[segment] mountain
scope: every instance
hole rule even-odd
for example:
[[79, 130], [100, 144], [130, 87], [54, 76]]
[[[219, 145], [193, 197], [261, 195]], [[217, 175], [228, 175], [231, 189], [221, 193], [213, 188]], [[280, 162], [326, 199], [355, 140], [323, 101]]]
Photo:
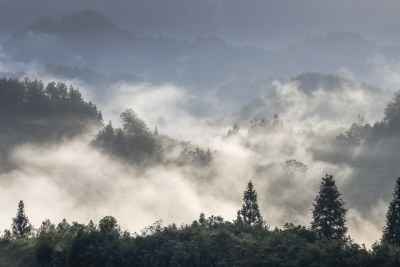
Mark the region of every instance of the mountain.
[[[304, 73], [290, 79], [286, 82], [282, 81], [273, 82], [262, 94], [243, 106], [238, 112], [234, 114], [233, 121], [242, 125], [246, 125], [252, 120], [257, 119], [271, 120], [275, 114], [284, 114], [289, 111], [298, 108], [296, 114], [289, 114], [291, 118], [296, 118], [297, 121], [305, 120], [316, 115], [323, 117], [323, 119], [334, 121], [340, 121], [342, 109], [338, 110], [339, 103], [330, 104], [329, 101], [340, 101], [340, 104], [349, 103], [353, 101], [360, 101], [360, 107], [364, 107], [361, 104], [364, 98], [385, 98], [386, 96], [381, 89], [359, 81], [329, 74], [317, 73]], [[363, 110], [357, 110], [358, 113], [354, 115], [355, 120], [358, 114], [363, 113]], [[378, 110], [379, 112], [371, 111], [372, 114], [378, 114], [382, 111]], [[353, 107], [358, 107], [356, 102]], [[329, 99], [337, 97], [339, 99]]]
[[82, 11], [70, 14], [64, 17], [59, 21], [58, 21], [53, 18], [43, 18], [32, 24], [26, 28], [26, 31], [31, 31], [37, 33], [45, 33], [49, 34], [62, 35], [66, 34], [71, 35], [85, 35], [108, 34], [113, 34], [120, 33], [120, 31], [112, 21], [108, 17], [93, 10], [87, 9]]
[[339, 76], [321, 73], [304, 73], [294, 77], [290, 79], [290, 82], [295, 83], [300, 90], [308, 94], [312, 94], [314, 92], [319, 89], [323, 89], [326, 91], [332, 91], [337, 90], [345, 86], [351, 88], [362, 87], [364, 91], [378, 92], [381, 90], [376, 87], [351, 79], [344, 78]]
[[[319, 72], [337, 74], [350, 73], [358, 79], [373, 83], [376, 70], [373, 58], [392, 59], [400, 58], [400, 50], [382, 47], [355, 32], [331, 32], [324, 36], [312, 36], [278, 49], [267, 50], [259, 47], [234, 45], [219, 36], [200, 36], [190, 39], [174, 38], [163, 36], [142, 36], [122, 30], [107, 16], [92, 10], [85, 10], [67, 15], [59, 19], [45, 18], [32, 24], [2, 43], [2, 52], [7, 55], [8, 60], [13, 62], [38, 66], [57, 66], [56, 72], [57, 77], [81, 80], [94, 87], [103, 86], [113, 82], [107, 77], [122, 77], [122, 80], [135, 82], [170, 83], [185, 87], [196, 95], [210, 93], [226, 102], [227, 106], [235, 108], [258, 96], [264, 88], [264, 81], [280, 78], [285, 80], [304, 72]], [[43, 68], [50, 75], [54, 75], [54, 68]], [[97, 82], [106, 79], [110, 82]], [[78, 70], [88, 70], [83, 72]]]

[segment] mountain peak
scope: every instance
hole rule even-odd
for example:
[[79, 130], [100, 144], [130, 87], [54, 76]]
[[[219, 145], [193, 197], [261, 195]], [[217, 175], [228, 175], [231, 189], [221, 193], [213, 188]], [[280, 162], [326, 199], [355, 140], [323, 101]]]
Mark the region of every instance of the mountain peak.
[[90, 9], [87, 9], [80, 12], [73, 13], [64, 17], [60, 22], [62, 29], [67, 32], [92, 33], [97, 33], [110, 31], [111, 32], [116, 30], [117, 28], [113, 22], [109, 18], [102, 14]]
[[114, 33], [118, 31], [118, 30], [114, 23], [106, 16], [100, 13], [90, 9], [87, 9], [82, 11], [69, 14], [64, 17], [59, 21], [52, 18], [43, 18], [32, 24], [27, 29], [31, 31], [38, 32], [56, 34], [91, 34]]

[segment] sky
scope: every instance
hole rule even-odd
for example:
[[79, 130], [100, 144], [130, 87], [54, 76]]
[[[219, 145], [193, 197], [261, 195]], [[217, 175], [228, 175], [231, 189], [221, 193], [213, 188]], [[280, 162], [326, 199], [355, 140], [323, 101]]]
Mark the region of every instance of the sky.
[[309, 0], [294, 1], [290, 0], [252, 0], [248, 1], [238, 0], [203, 0], [199, 1], [175, 0], [137, 0], [133, 1], [127, 0], [112, 1], [108, 0], [38, 0], [34, 1], [24, 0], [1, 0], [0, 5], [0, 32], [8, 33], [23, 29], [33, 21], [43, 17], [60, 17], [83, 9], [90, 8], [106, 14], [122, 27], [137, 34], [152, 35], [160, 35], [184, 37], [195, 37], [199, 35], [218, 35], [239, 43], [259, 44], [270, 47], [300, 39], [306, 35], [321, 34], [334, 30], [357, 31], [371, 38], [377, 39], [383, 43], [392, 44], [398, 42], [398, 26], [399, 21], [398, 12], [400, 3], [394, 0], [377, 1], [369, 0], [329, 0], [325, 1]]

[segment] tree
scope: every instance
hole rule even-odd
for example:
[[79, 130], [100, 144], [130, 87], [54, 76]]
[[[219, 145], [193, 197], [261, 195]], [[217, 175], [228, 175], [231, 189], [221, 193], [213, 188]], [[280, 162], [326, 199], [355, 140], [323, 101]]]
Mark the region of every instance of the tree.
[[398, 177], [396, 182], [395, 189], [393, 195], [393, 199], [390, 204], [389, 207], [386, 217], [386, 226], [384, 227], [382, 240], [387, 242], [391, 244], [400, 246], [400, 177]]
[[12, 233], [13, 237], [18, 238], [24, 238], [29, 237], [34, 227], [30, 224], [29, 220], [25, 214], [24, 205], [23, 201], [21, 199], [18, 206], [17, 216], [12, 219], [13, 223], [12, 224]]
[[100, 220], [99, 225], [100, 233], [102, 233], [104, 235], [111, 235], [117, 237], [119, 237], [121, 231], [116, 219], [112, 216], [107, 216]]
[[138, 116], [132, 109], [126, 109], [120, 116], [123, 122], [123, 131], [131, 134], [140, 135], [146, 135], [150, 132], [145, 122], [141, 119]]
[[55, 254], [56, 240], [56, 228], [54, 224], [48, 219], [44, 220], [38, 230], [37, 239], [36, 237], [35, 256], [37, 262], [47, 266], [49, 266]]
[[258, 203], [257, 198], [257, 194], [255, 190], [254, 189], [252, 181], [249, 181], [247, 187], [247, 188], [244, 192], [242, 209], [238, 211], [236, 223], [243, 223], [247, 225], [254, 225], [261, 224], [263, 223], [263, 219], [260, 212]]
[[400, 112], [400, 91], [395, 92], [395, 93], [392, 101], [388, 103], [386, 108], [385, 109], [385, 116], [384, 121], [388, 127], [393, 129], [395, 130], [399, 130]]
[[347, 211], [344, 207], [344, 203], [340, 196], [341, 195], [337, 188], [333, 175], [326, 174], [326, 176], [322, 178], [321, 184], [319, 188], [319, 192], [315, 199], [314, 207], [312, 211], [313, 215], [313, 220], [311, 224], [311, 230], [313, 230], [318, 238], [339, 239], [343, 239], [347, 231], [345, 215]]

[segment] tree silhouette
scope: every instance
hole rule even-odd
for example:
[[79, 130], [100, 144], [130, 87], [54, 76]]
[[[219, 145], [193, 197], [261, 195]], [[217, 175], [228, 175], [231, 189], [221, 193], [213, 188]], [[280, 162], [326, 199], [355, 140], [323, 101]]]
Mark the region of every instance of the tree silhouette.
[[327, 175], [323, 178], [319, 188], [319, 192], [315, 199], [314, 207], [312, 211], [313, 215], [313, 221], [310, 229], [314, 231], [318, 238], [339, 239], [343, 239], [347, 231], [345, 215], [347, 211], [344, 207], [344, 203], [340, 196], [341, 195], [337, 188], [335, 181], [332, 175], [325, 174]]
[[254, 188], [252, 181], [249, 181], [247, 187], [247, 188], [244, 192], [242, 209], [237, 212], [237, 218], [236, 223], [243, 223], [247, 225], [252, 225], [261, 224], [263, 223], [263, 219], [260, 212], [258, 203], [257, 198], [257, 194]]
[[391, 244], [400, 246], [400, 177], [397, 179], [393, 196], [394, 197], [389, 206], [389, 208], [386, 217], [386, 225], [383, 230], [383, 235], [382, 240], [387, 242]]
[[12, 233], [13, 237], [18, 238], [24, 238], [29, 237], [34, 227], [30, 224], [29, 220], [25, 214], [24, 205], [23, 201], [21, 199], [18, 206], [17, 216], [12, 219], [13, 223], [12, 224]]
[[399, 124], [400, 120], [400, 91], [396, 91], [394, 95], [393, 100], [387, 104], [387, 106], [385, 109], [385, 116], [384, 121], [389, 128], [396, 131], [400, 130]]
[[145, 122], [141, 119], [138, 116], [132, 109], [126, 109], [120, 116], [122, 120], [123, 127], [123, 131], [126, 132], [130, 134], [141, 135], [145, 135], [149, 134], [149, 130]]

